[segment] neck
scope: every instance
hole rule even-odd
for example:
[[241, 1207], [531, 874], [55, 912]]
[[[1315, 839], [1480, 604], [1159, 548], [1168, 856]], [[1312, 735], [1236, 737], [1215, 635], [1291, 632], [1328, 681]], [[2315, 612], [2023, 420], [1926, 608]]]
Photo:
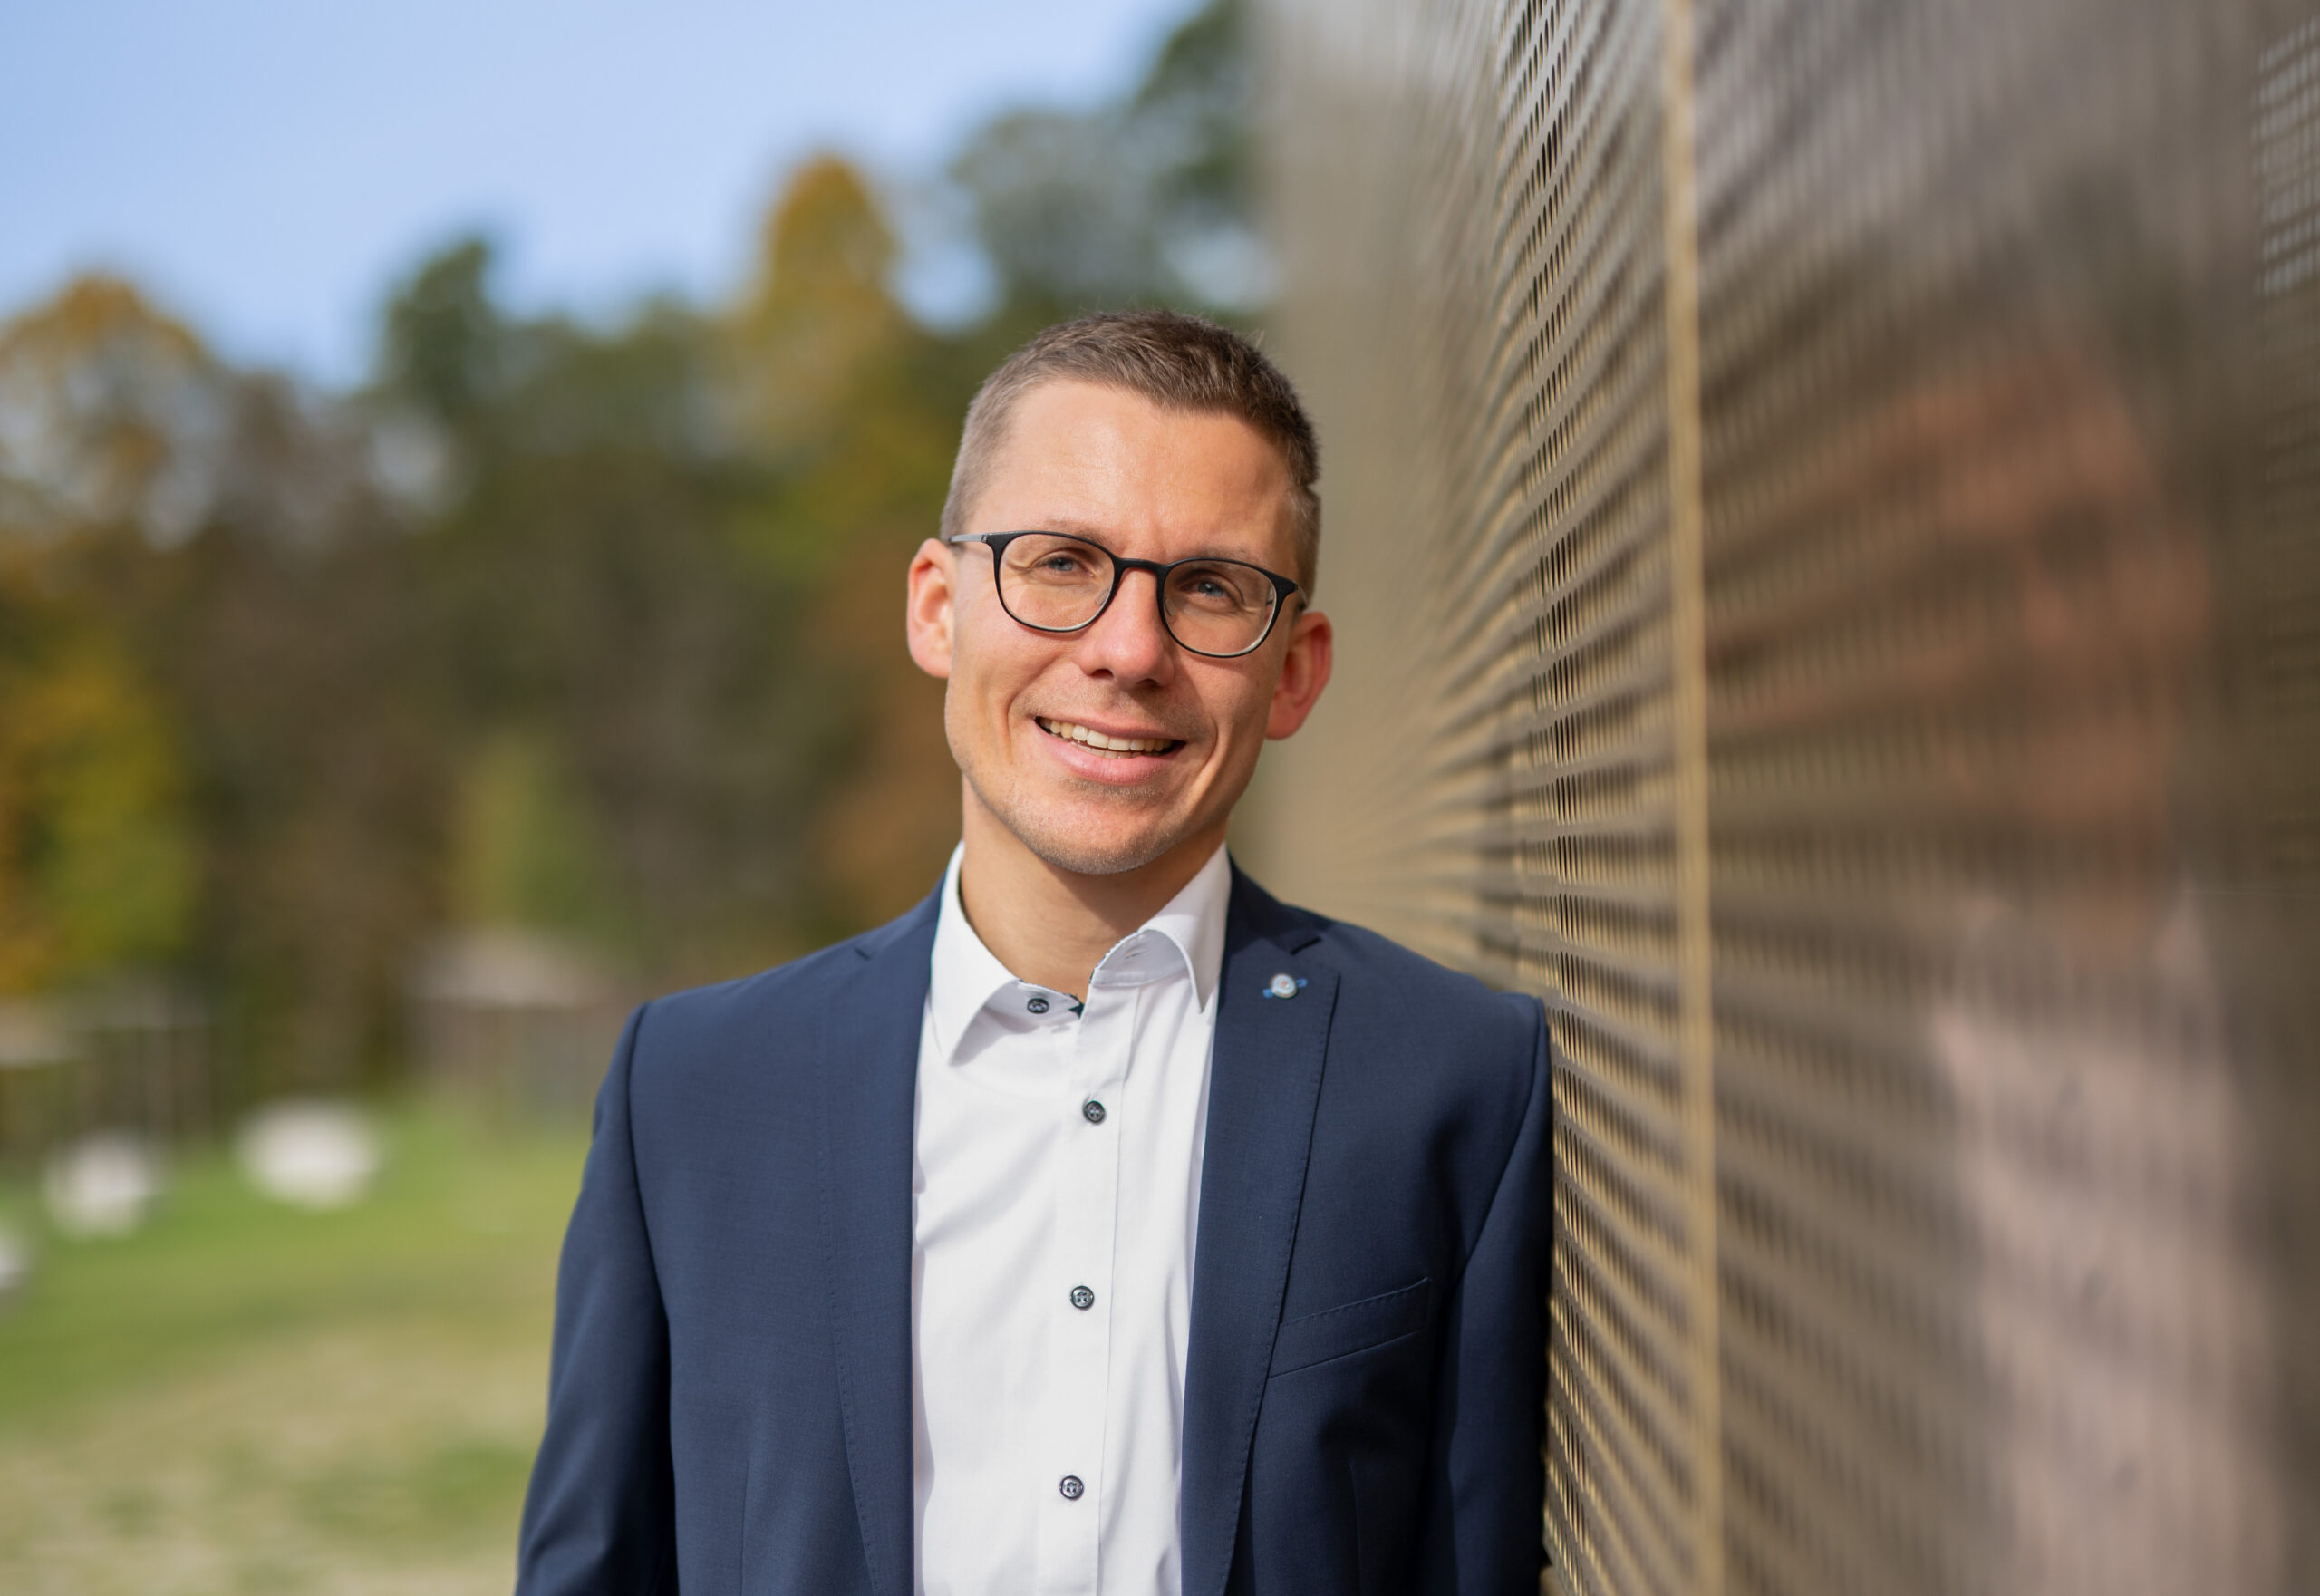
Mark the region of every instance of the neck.
[[1017, 979], [1084, 999], [1092, 971], [1114, 944], [1146, 924], [1197, 875], [1224, 839], [1222, 825], [1186, 838], [1146, 866], [1116, 874], [1086, 875], [1061, 868], [1039, 856], [970, 795], [965, 808], [959, 895], [969, 923], [993, 956]]

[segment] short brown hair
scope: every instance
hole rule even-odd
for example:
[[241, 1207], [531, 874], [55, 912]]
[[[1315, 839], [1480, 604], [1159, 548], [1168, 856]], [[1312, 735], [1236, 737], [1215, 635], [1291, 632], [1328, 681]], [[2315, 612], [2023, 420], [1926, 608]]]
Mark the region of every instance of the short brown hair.
[[945, 537], [960, 533], [1020, 399], [1049, 380], [1076, 380], [1129, 391], [1165, 409], [1227, 415], [1250, 425], [1278, 450], [1292, 479], [1290, 520], [1297, 579], [1310, 595], [1317, 572], [1320, 522], [1318, 442], [1311, 423], [1288, 378], [1248, 339], [1207, 319], [1160, 308], [1090, 314], [1048, 327], [1017, 351], [982, 382], [968, 409], [940, 528]]

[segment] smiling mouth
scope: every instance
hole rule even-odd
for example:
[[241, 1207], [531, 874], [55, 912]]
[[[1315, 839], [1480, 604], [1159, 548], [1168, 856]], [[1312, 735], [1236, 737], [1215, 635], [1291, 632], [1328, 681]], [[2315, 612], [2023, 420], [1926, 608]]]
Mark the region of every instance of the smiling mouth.
[[1060, 740], [1071, 741], [1108, 757], [1122, 758], [1138, 755], [1165, 755], [1183, 746], [1182, 740], [1111, 736], [1074, 723], [1035, 716], [1035, 722], [1047, 733]]

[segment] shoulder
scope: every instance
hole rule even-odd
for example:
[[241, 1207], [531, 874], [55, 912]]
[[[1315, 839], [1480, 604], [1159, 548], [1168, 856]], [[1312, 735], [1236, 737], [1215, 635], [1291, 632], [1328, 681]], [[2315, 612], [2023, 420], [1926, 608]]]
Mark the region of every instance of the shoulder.
[[[682, 1069], [685, 1060], [704, 1067], [736, 1058], [777, 1059], [798, 1049], [814, 1036], [821, 1019], [880, 958], [901, 950], [905, 959], [914, 933], [932, 931], [932, 898], [894, 922], [751, 975], [665, 994], [643, 1004], [632, 1021], [637, 1070], [643, 1074], [647, 1059], [655, 1069]], [[923, 969], [919, 973], [919, 997], [923, 1001]]]
[[[1263, 947], [1281, 949], [1313, 990], [1328, 986], [1330, 1001], [1312, 1146], [1312, 1189], [1360, 1207], [1369, 1193], [1422, 1191], [1448, 1196], [1462, 1249], [1468, 1247], [1521, 1148], [1552, 1110], [1551, 1044], [1544, 1008], [1532, 994], [1498, 991], [1364, 927], [1276, 903], [1248, 883], [1249, 926]], [[1219, 1026], [1232, 1021], [1228, 1002]]]
[[1466, 1021], [1493, 1030], [1511, 1025], [1527, 1034], [1543, 1021], [1543, 1008], [1534, 996], [1494, 989], [1471, 974], [1450, 968], [1366, 927], [1280, 901], [1245, 874], [1235, 869], [1234, 909], [1254, 932], [1333, 970], [1365, 998], [1424, 1007], [1450, 1022]]
[[724, 1031], [735, 1026], [753, 1026], [792, 1009], [817, 1003], [848, 970], [857, 966], [856, 944], [864, 939], [855, 938], [747, 976], [663, 994], [645, 1003], [639, 1015], [640, 1040], [663, 1044], [681, 1036]]
[[1365, 927], [1340, 921], [1322, 921], [1327, 931], [1312, 953], [1335, 965], [1360, 1000], [1420, 1007], [1446, 1025], [1472, 1026], [1494, 1034], [1517, 1034], [1526, 1044], [1544, 1021], [1541, 1001], [1528, 994], [1494, 989], [1473, 975], [1446, 967]]
[[1243, 875], [1235, 880], [1236, 904], [1259, 933], [1339, 976], [1331, 1046], [1423, 1050], [1430, 1070], [1466, 1075], [1496, 1089], [1525, 1097], [1546, 1063], [1549, 1045], [1545, 1010], [1534, 995], [1494, 989], [1474, 976], [1445, 966], [1368, 928], [1279, 902]]

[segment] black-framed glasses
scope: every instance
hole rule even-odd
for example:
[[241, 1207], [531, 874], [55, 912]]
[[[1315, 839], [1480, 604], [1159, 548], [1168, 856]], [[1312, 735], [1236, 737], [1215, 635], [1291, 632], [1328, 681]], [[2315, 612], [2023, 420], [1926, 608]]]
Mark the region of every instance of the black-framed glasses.
[[1007, 614], [1026, 627], [1052, 634], [1084, 630], [1106, 612], [1129, 571], [1153, 575], [1160, 619], [1171, 637], [1189, 653], [1227, 659], [1249, 653], [1263, 644], [1287, 600], [1300, 590], [1296, 581], [1242, 561], [1205, 557], [1163, 563], [1124, 558], [1085, 537], [1040, 530], [955, 536], [946, 540], [952, 544], [980, 543], [991, 549], [998, 595]]

